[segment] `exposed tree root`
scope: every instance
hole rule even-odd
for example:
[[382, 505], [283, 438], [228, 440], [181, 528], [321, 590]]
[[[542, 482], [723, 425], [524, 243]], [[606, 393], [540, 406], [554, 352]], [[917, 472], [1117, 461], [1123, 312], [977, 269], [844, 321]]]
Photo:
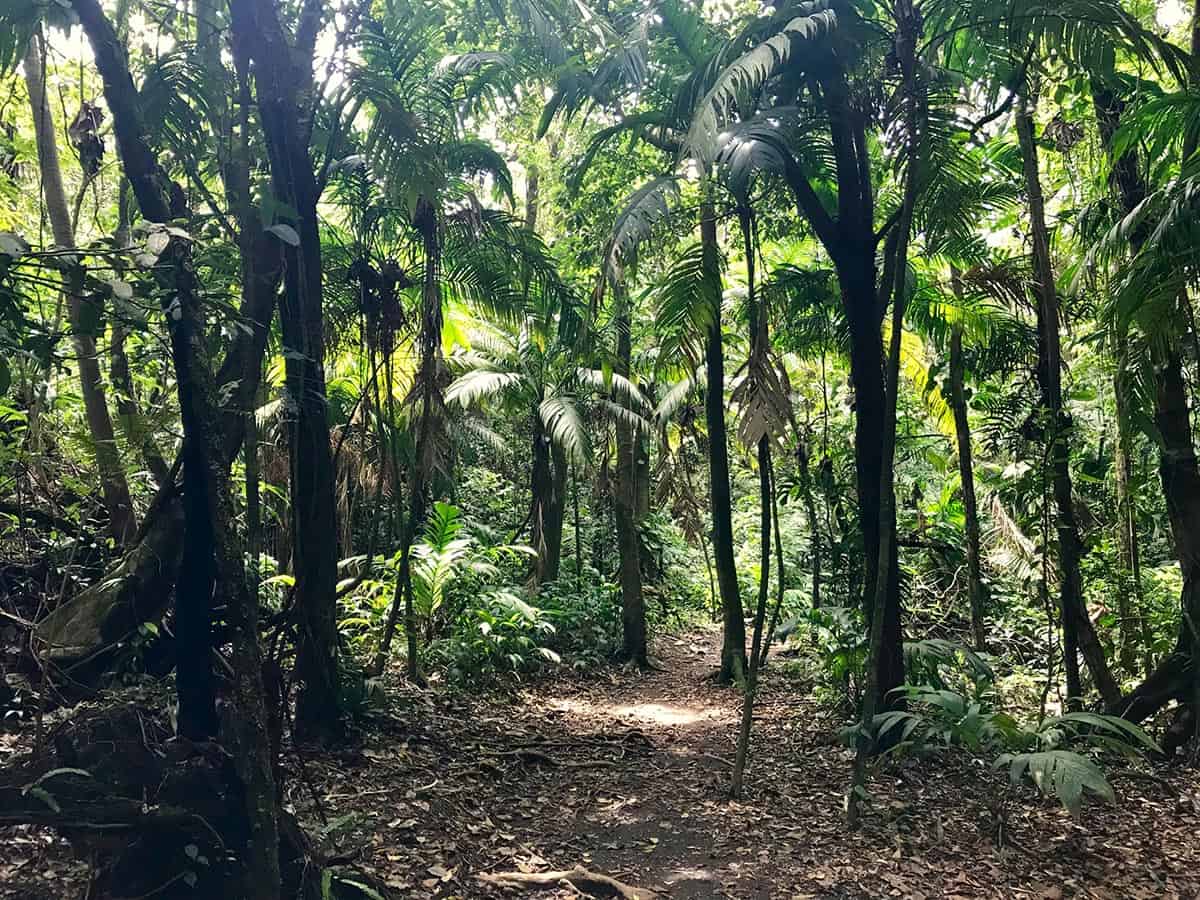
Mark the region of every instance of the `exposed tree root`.
[[507, 872], [476, 875], [478, 880], [498, 886], [528, 889], [553, 885], [565, 881], [578, 890], [600, 897], [621, 898], [625, 900], [650, 900], [658, 894], [650, 889], [636, 888], [605, 875], [577, 865], [573, 869], [540, 873]]
[[[192, 900], [196, 897], [239, 897], [244, 880], [254, 875], [244, 866], [249, 838], [243, 808], [243, 788], [228, 752], [216, 742], [197, 743], [174, 738], [162, 712], [136, 703], [86, 709], [51, 732], [48, 748], [16, 758], [0, 769], [0, 824], [34, 824], [55, 829], [69, 840], [76, 855], [92, 862], [91, 898], [153, 896], [158, 900]], [[374, 877], [323, 856], [290, 812], [277, 808], [284, 896], [298, 900], [363, 900], [396, 896]]]

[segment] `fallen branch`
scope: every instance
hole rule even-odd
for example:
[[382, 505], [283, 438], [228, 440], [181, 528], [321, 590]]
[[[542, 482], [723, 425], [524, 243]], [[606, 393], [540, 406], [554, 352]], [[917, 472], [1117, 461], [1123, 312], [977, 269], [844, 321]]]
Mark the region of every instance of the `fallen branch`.
[[578, 865], [569, 870], [535, 873], [508, 872], [476, 875], [478, 880], [501, 887], [532, 888], [554, 885], [565, 881], [576, 889], [600, 897], [612, 897], [624, 900], [649, 900], [657, 895], [656, 891], [632, 887], [603, 874], [594, 872]]

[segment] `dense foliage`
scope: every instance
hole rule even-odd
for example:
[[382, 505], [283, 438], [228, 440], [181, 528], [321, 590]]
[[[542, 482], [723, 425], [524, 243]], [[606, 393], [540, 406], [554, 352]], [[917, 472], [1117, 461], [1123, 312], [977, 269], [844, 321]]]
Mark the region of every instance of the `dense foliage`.
[[[411, 682], [487, 691], [566, 666], [649, 665], [654, 634], [722, 623], [721, 679], [746, 693], [732, 793], [741, 792], [759, 669], [780, 644], [814, 691], [844, 715], [857, 758], [847, 809], [856, 820], [870, 757], [966, 746], [1077, 809], [1086, 793], [1112, 798], [1100, 761], [1113, 750], [1172, 753], [1194, 736], [1200, 695], [1200, 482], [1192, 408], [1200, 367], [1196, 317], [1200, 14], [1174, 0], [798, 0], [770, 3], [351, 0], [207, 0], [165, 5], [132, 0], [9, 0], [0, 18], [0, 536], [6, 617], [24, 630], [6, 661], [10, 717], [29, 717], [42, 680], [75, 683], [174, 672], [180, 735], [231, 745], [249, 796], [274, 797], [280, 720], [297, 740], [338, 740], [396, 657]], [[246, 896], [280, 896], [275, 803], [247, 803], [260, 859], [246, 858]], [[1173, 720], [1159, 746], [1137, 726]]]

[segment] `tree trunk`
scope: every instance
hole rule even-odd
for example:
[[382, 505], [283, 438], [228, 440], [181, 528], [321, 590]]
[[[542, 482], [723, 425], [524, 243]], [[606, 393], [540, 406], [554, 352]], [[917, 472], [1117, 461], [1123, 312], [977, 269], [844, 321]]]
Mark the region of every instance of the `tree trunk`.
[[546, 520], [546, 538], [547, 554], [546, 581], [557, 580], [561, 567], [562, 547], [567, 498], [567, 487], [569, 471], [569, 464], [565, 450], [557, 445], [551, 445], [552, 474], [552, 492]]
[[[1116, 703], [1107, 704], [1110, 711], [1138, 723], [1174, 699], [1193, 704], [1200, 704], [1200, 668], [1195, 665], [1195, 655], [1200, 648], [1195, 629], [1200, 623], [1200, 470], [1194, 449], [1183, 362], [1176, 344], [1163, 347], [1158, 341], [1151, 342], [1155, 380], [1154, 421], [1159, 441], [1159, 468], [1173, 540], [1183, 579], [1179, 632], [1174, 652], [1163, 659], [1143, 683]], [[1131, 152], [1113, 162], [1113, 177], [1123, 212], [1130, 213], [1147, 194], [1136, 156]], [[1122, 103], [1104, 84], [1092, 88], [1102, 139], [1109, 146], [1118, 128]], [[1191, 55], [1200, 59], [1200, 2], [1193, 15]], [[1171, 319], [1169, 330], [1180, 341], [1187, 329], [1186, 318], [1178, 309]], [[1130, 234], [1131, 249], [1136, 253], [1142, 246], [1149, 224]], [[1194, 146], [1183, 147], [1184, 159], [1194, 152]], [[1180, 297], [1180, 305], [1189, 302], [1186, 297]]]
[[[173, 239], [159, 259], [169, 264], [160, 275], [183, 424], [184, 512], [186, 543], [175, 595], [178, 636], [177, 688], [180, 702], [178, 719], [180, 734], [200, 741], [216, 733], [211, 656], [211, 601], [214, 590], [226, 604], [226, 615], [233, 629], [236, 714], [232, 717], [229, 743], [235, 748], [234, 763], [245, 790], [245, 812], [249, 838], [242, 862], [245, 874], [243, 895], [250, 900], [277, 900], [280, 892], [277, 799], [265, 730], [265, 699], [257, 643], [256, 610], [249, 606], [242, 579], [242, 557], [231, 524], [231, 502], [228, 491], [228, 469], [215, 384], [205, 358], [198, 289], [187, 243]], [[162, 190], [158, 164], [144, 137], [146, 131], [123, 45], [96, 0], [73, 0], [72, 6], [91, 45], [113, 122], [123, 167], [146, 221], [165, 224], [171, 216]]]
[[796, 453], [800, 484], [806, 514], [809, 523], [812, 582], [812, 607], [817, 610], [822, 604], [822, 545], [819, 521], [812, 485], [812, 477], [810, 463], [810, 454], [807, 432], [798, 441]]
[[[774, 488], [772, 472], [771, 440], [768, 433], [764, 433], [757, 442], [760, 502], [760, 572], [747, 677], [745, 681], [741, 721], [731, 778], [730, 796], [734, 798], [742, 797], [744, 774], [748, 759], [758, 675], [762, 660], [763, 633], [768, 600], [771, 559], [772, 520]], [[759, 305], [755, 290], [755, 248], [753, 220], [749, 208], [743, 204], [739, 209], [739, 218], [745, 250], [747, 270], [747, 306], [749, 317], [751, 366], [764, 363], [768, 353], [768, 333], [765, 310]], [[781, 586], [784, 572], [780, 571]]]
[[[915, 52], [920, 26], [912, 0], [898, 0], [895, 6], [896, 25], [895, 52], [903, 78], [900, 92], [904, 106], [904, 127], [908, 156], [902, 203], [896, 225], [892, 264], [895, 282], [889, 282], [885, 265], [884, 286], [892, 300], [892, 318], [879, 452], [879, 478], [877, 485], [879, 504], [877, 563], [867, 656], [867, 674], [851, 784], [847, 800], [848, 825], [855, 827], [859, 812], [859, 795], [865, 788], [865, 768], [868, 752], [882, 743], [874, 732], [875, 715], [887, 702], [890, 690], [883, 679], [891, 676], [888, 641], [889, 611], [893, 595], [898, 595], [898, 577], [894, 472], [900, 357], [907, 292], [908, 248], [916, 201], [923, 125], [926, 114], [925, 97], [917, 81]], [[895, 628], [899, 630], [897, 600]], [[902, 647], [899, 665], [903, 666]]]
[[402, 601], [404, 606], [407, 647], [407, 674], [412, 683], [421, 683], [417, 628], [411, 584], [411, 547], [425, 514], [427, 496], [435, 471], [444, 463], [441, 459], [445, 406], [441, 383], [442, 360], [441, 345], [443, 316], [440, 277], [440, 224], [437, 210], [428, 198], [418, 197], [412, 223], [422, 237], [425, 267], [422, 286], [421, 321], [418, 341], [420, 357], [419, 367], [410, 398], [413, 409], [409, 416], [416, 424], [416, 458], [410, 473], [410, 495], [409, 514], [401, 533], [400, 565], [393, 600], [372, 670], [377, 675], [384, 670]]
[[[110, 375], [114, 390], [118, 421], [128, 443], [139, 450], [158, 487], [162, 488], [168, 481], [169, 469], [139, 411], [125, 346], [127, 334], [126, 325], [117, 311], [112, 317], [110, 335], [111, 348]], [[130, 197], [127, 183], [122, 178], [118, 193], [118, 223], [114, 236], [117, 246], [124, 248], [129, 244], [130, 216]]]
[[1120, 627], [1120, 662], [1126, 672], [1137, 672], [1139, 653], [1145, 653], [1144, 670], [1147, 675], [1152, 670], [1149, 645], [1141, 646], [1146, 625], [1143, 615], [1143, 601], [1141, 587], [1140, 550], [1138, 541], [1136, 504], [1132, 491], [1132, 439], [1125, 377], [1128, 364], [1128, 341], [1123, 335], [1118, 339], [1117, 356], [1117, 372], [1114, 378], [1114, 390], [1116, 405], [1116, 432], [1114, 462], [1117, 509], [1117, 531], [1119, 558], [1122, 576], [1117, 598]]
[[[882, 438], [887, 427], [881, 329], [873, 275], [874, 249], [865, 249], [859, 263], [839, 266], [839, 277], [850, 324], [851, 364], [855, 402], [855, 459], [863, 566], [862, 601], [868, 628], [872, 627], [874, 610], [873, 601], [881, 577], [887, 590], [882, 608], [883, 620], [880, 650], [876, 664], [881, 703], [896, 701], [892, 691], [904, 683], [903, 639], [900, 611], [898, 552], [894, 538], [894, 526], [883, 518], [881, 485], [884, 469]], [[881, 545], [888, 549], [885, 556], [880, 555]]]
[[[952, 329], [949, 367], [950, 389], [950, 403], [955, 424], [958, 461], [964, 510], [969, 604], [973, 637], [977, 650], [987, 650], [986, 597], [981, 575], [980, 552], [980, 529], [974, 480], [971, 438], [964, 382], [963, 337], [961, 324], [955, 324]], [[957, 286], [957, 273], [954, 277]]]
[[234, 44], [252, 61], [257, 105], [265, 138], [275, 197], [295, 211], [294, 231], [299, 240], [280, 240], [284, 261], [284, 291], [280, 314], [287, 371], [295, 608], [299, 620], [296, 667], [301, 685], [295, 709], [295, 730], [299, 738], [329, 740], [340, 734], [336, 615], [337, 561], [335, 495], [323, 366], [324, 354], [321, 249], [316, 206], [319, 193], [309, 151], [302, 97], [312, 78], [313, 41], [318, 23], [303, 17], [294, 48], [286, 38], [272, 0], [242, 0], [231, 5]]
[[1119, 688], [1108, 667], [1103, 648], [1089, 618], [1083, 597], [1080, 565], [1083, 549], [1074, 510], [1069, 462], [1069, 419], [1063, 408], [1061, 380], [1061, 349], [1059, 303], [1055, 286], [1034, 132], [1033, 105], [1026, 86], [1022, 88], [1017, 104], [1016, 123], [1029, 202], [1035, 282], [1039, 307], [1040, 349], [1039, 371], [1048, 437], [1049, 466], [1056, 509], [1060, 578], [1060, 599], [1063, 627], [1065, 665], [1069, 674], [1077, 663], [1074, 653], [1076, 644], [1083, 655], [1098, 691], [1106, 704], [1111, 705], [1120, 698]]
[[[619, 556], [619, 577], [622, 599], [622, 623], [623, 627], [622, 658], [643, 667], [648, 666], [645, 604], [642, 585], [639, 541], [636, 516], [636, 441], [631, 424], [625, 418], [617, 418], [616, 426], [617, 467], [613, 500]], [[616, 285], [615, 298], [618, 308], [615, 317], [617, 336], [616, 372], [620, 375], [629, 378], [631, 361], [631, 343], [629, 298], [623, 285]]]
[[747, 673], [744, 620], [734, 556], [728, 455], [725, 416], [725, 388], [718, 244], [715, 214], [710, 202], [706, 201], [701, 210], [701, 238], [704, 249], [704, 261], [712, 309], [705, 342], [706, 374], [705, 415], [708, 436], [710, 495], [714, 554], [723, 620], [723, 642], [719, 678], [722, 683], [743, 682]]
[[[108, 408], [96, 350], [96, 331], [102, 315], [97, 300], [85, 298], [83, 288], [84, 269], [79, 265], [72, 265], [65, 274], [65, 289], [68, 314], [77, 361], [86, 420], [100, 478], [101, 491], [108, 516], [110, 533], [118, 545], [127, 545], [134, 537], [137, 527], [131, 496], [122, 465]], [[46, 78], [41, 34], [36, 34], [31, 38], [24, 62], [25, 79], [33, 118], [41, 182], [55, 244], [64, 249], [74, 249], [74, 228], [66, 197], [58, 151], [56, 129], [46, 94]]]
[[[1117, 533], [1123, 579], [1117, 598], [1121, 632], [1120, 661], [1126, 671], [1135, 672], [1139, 643], [1143, 643], [1145, 673], [1151, 672], [1150, 642], [1142, 640], [1147, 626], [1142, 607], [1140, 560], [1136, 523], [1136, 510], [1130, 487], [1132, 472], [1130, 417], [1128, 406], [1126, 376], [1128, 368], [1129, 345], [1125, 325], [1119, 324], [1116, 339], [1116, 374], [1114, 378], [1117, 436], [1114, 462], [1117, 502]], [[1112, 161], [1109, 184], [1124, 214], [1129, 215], [1146, 197], [1146, 187], [1139, 170], [1136, 153], [1131, 151]], [[1100, 135], [1106, 149], [1111, 149], [1125, 105], [1112, 89], [1097, 79], [1092, 83], [1092, 97]], [[1130, 233], [1131, 248], [1135, 254], [1144, 243], [1148, 223], [1142, 223]]]

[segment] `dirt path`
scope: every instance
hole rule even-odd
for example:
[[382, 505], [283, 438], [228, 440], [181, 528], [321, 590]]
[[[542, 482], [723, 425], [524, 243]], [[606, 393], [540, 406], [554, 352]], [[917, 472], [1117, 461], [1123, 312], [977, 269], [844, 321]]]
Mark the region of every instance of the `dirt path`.
[[[811, 686], [786, 677], [778, 665], [763, 685], [746, 800], [732, 803], [726, 794], [739, 696], [708, 679], [717, 664], [718, 635], [702, 632], [689, 639], [663, 638], [654, 649], [661, 672], [612, 671], [585, 677], [559, 676], [522, 692], [513, 704], [448, 705], [425, 696], [420, 704], [393, 710], [394, 722], [409, 722], [404, 736], [384, 730], [339, 763], [327, 757], [313, 763], [334, 814], [357, 816], [338, 843], [365, 848], [363, 861], [407, 896], [469, 898], [514, 896], [511, 892], [479, 883], [481, 872], [566, 870], [578, 864], [671, 898], [860, 898], [890, 897], [1119, 898], [1200, 897], [1200, 789], [1188, 769], [1160, 769], [1135, 778], [1114, 772], [1117, 806], [1090, 805], [1078, 822], [1026, 789], [1010, 793], [1002, 776], [959, 753], [939, 760], [892, 762], [873, 777], [873, 807], [861, 831], [846, 833], [841, 804], [850, 758], [836, 738], [838, 723], [811, 704]], [[524, 897], [578, 897], [564, 886]]]
[[[841, 808], [850, 755], [836, 738], [840, 722], [813, 702], [813, 686], [778, 663], [770, 668], [761, 691], [746, 798], [732, 803], [726, 793], [740, 696], [708, 679], [718, 663], [718, 634], [701, 630], [685, 639], [662, 637], [653, 648], [659, 671], [607, 670], [578, 675], [563, 670], [503, 701], [389, 685], [387, 706], [362, 733], [334, 752], [285, 754], [287, 800], [328, 853], [347, 857], [378, 875], [401, 897], [479, 900], [518, 896], [512, 890], [482, 883], [479, 875], [508, 871], [543, 872], [581, 865], [668, 898], [757, 900], [819, 898], [1097, 898], [1200, 898], [1200, 790], [1194, 770], [1164, 767], [1110, 773], [1119, 803], [1088, 805], [1077, 822], [1029, 789], [1011, 790], [986, 761], [957, 752], [935, 759], [892, 760], [876, 772], [870, 784], [873, 801], [861, 831], [847, 833]], [[47, 832], [22, 826], [0, 829], [0, 897], [45, 900], [82, 896], [87, 864], [72, 860], [66, 841]], [[580, 897], [571, 887], [560, 885], [519, 895], [538, 900]]]

